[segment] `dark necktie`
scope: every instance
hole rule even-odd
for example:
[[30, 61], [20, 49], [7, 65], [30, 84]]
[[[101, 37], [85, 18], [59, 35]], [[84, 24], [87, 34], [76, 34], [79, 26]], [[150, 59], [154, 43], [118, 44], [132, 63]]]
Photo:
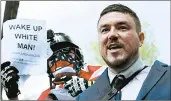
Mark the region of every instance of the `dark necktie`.
[[118, 93], [119, 90], [119, 93], [123, 85], [124, 80], [125, 82], [125, 77], [122, 75], [119, 75], [115, 76], [115, 77], [112, 82], [111, 84], [111, 88], [110, 91], [100, 100], [112, 100], [110, 99], [115, 100], [117, 100], [115, 99], [119, 100], [121, 96], [116, 94]]
[[114, 100], [121, 100], [121, 90], [125, 83], [124, 82], [126, 81], [126, 77], [125, 79], [124, 75], [116, 75], [111, 84], [112, 88], [114, 87], [117, 91], [115, 95]]

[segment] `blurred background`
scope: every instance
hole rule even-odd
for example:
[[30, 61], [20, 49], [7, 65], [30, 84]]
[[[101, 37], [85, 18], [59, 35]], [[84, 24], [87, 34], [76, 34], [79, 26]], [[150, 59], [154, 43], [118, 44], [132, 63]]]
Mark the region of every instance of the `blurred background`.
[[[99, 54], [97, 34], [97, 20], [98, 22], [100, 12], [107, 6], [114, 3], [120, 3], [125, 5], [129, 7], [135, 11], [139, 17], [142, 25], [142, 29], [145, 33], [145, 42], [141, 49], [141, 53], [143, 57], [144, 62], [150, 65], [157, 59], [165, 63], [170, 64], [170, 1], [19, 1], [19, 5], [18, 10], [16, 17], [18, 19], [30, 19], [45, 20], [47, 29], [51, 29], [57, 32], [62, 32], [68, 34], [71, 38], [82, 50], [84, 57], [86, 63], [96, 65], [105, 65]], [[1, 1], [1, 28], [2, 26], [4, 13], [6, 1]], [[46, 49], [49, 51], [47, 53], [49, 57], [52, 53], [50, 49]]]

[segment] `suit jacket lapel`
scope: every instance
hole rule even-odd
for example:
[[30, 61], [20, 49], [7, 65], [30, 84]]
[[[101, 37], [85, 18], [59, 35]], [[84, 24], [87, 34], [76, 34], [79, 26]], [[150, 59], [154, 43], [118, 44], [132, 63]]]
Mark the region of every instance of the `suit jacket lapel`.
[[161, 66], [158, 62], [159, 61], [155, 62], [153, 66], [152, 66], [150, 71], [142, 86], [138, 95], [137, 100], [141, 100], [144, 99], [144, 98], [150, 91], [158, 81], [164, 74], [164, 71], [165, 73], [166, 69], [162, 67]]
[[109, 91], [111, 88], [109, 81], [108, 74], [108, 70], [106, 67], [106, 69], [102, 74], [96, 81], [96, 84], [97, 90], [99, 94], [98, 98], [99, 100], [105, 96]]

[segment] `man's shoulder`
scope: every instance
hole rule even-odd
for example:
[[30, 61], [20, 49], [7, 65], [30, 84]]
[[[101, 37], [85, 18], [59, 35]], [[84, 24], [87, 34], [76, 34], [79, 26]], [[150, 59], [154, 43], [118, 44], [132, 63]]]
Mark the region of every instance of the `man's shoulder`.
[[170, 70], [170, 68], [171, 66], [158, 60], [156, 60], [152, 66], [153, 67], [161, 68], [165, 69]]
[[162, 76], [170, 80], [171, 68], [171, 66], [167, 65], [167, 64], [162, 62], [158, 60], [156, 60], [152, 66], [150, 71], [150, 75], [151, 74], [157, 73], [158, 70], [159, 72], [165, 74]]
[[171, 71], [171, 66], [167, 65], [167, 64], [160, 61], [156, 60], [152, 66], [149, 74], [150, 76], [147, 77], [154, 76], [158, 76], [160, 74], [163, 79], [167, 80], [169, 80], [165, 82], [169, 82], [168, 81], [170, 82], [171, 78], [170, 79]]
[[[143, 86], [141, 90], [148, 91], [148, 90], [151, 91], [146, 97], [146, 99], [157, 99], [155, 98], [159, 99], [157, 98], [164, 99], [170, 99], [170, 95], [171, 91], [170, 93], [171, 77], [170, 79], [171, 70], [170, 66], [160, 61], [156, 60], [152, 66], [150, 71], [146, 79], [143, 84]], [[159, 91], [161, 92], [158, 92]]]

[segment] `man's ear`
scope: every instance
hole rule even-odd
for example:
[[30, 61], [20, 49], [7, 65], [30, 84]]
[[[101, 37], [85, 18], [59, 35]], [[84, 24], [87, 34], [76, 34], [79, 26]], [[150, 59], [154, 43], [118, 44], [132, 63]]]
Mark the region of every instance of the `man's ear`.
[[143, 32], [140, 32], [139, 35], [139, 46], [141, 47], [144, 41], [144, 37], [145, 37]]

